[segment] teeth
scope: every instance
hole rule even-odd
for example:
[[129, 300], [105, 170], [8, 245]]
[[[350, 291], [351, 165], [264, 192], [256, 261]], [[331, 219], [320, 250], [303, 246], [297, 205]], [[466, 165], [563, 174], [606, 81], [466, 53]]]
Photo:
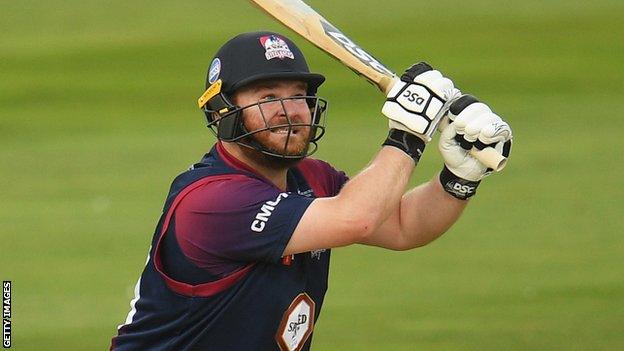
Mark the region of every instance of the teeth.
[[274, 133], [283, 134], [287, 134], [289, 130], [290, 129], [286, 127], [283, 127], [279, 128], [272, 129], [270, 130]]

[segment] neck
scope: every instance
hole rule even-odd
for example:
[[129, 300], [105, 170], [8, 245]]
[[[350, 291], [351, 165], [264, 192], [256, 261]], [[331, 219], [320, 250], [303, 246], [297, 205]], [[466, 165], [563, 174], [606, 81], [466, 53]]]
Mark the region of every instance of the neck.
[[271, 162], [268, 162], [265, 158], [266, 156], [259, 151], [247, 148], [231, 142], [222, 142], [222, 145], [227, 152], [238, 160], [254, 170], [257, 173], [267, 179], [281, 190], [286, 192], [287, 186], [287, 171], [292, 165], [292, 164], [280, 166]]

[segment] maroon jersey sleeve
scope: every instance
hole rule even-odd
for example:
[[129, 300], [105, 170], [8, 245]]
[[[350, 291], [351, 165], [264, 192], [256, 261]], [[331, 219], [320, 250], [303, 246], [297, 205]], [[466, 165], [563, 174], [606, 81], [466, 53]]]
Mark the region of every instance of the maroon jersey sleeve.
[[188, 193], [180, 203], [175, 213], [175, 230], [178, 242], [184, 254], [199, 267], [203, 268], [216, 275], [226, 274], [249, 262], [255, 261], [278, 262], [298, 222], [313, 199], [295, 194], [282, 192], [277, 188], [261, 180], [243, 175], [232, 175], [226, 178], [222, 176]]
[[341, 189], [348, 180], [348, 176], [344, 172], [336, 170], [329, 163], [320, 160], [307, 158], [306, 157], [298, 166], [306, 179], [315, 192], [318, 197], [329, 197], [337, 195]]

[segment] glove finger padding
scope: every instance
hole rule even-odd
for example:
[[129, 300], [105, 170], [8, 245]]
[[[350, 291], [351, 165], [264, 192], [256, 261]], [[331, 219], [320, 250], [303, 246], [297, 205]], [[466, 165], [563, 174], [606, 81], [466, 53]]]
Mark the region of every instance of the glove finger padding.
[[489, 126], [498, 121], [503, 121], [497, 116], [491, 112], [484, 112], [471, 120], [467, 123], [464, 129], [464, 139], [472, 143], [476, 142], [478, 140], [485, 128]]
[[446, 101], [451, 92], [454, 88], [453, 82], [449, 79], [445, 77], [437, 70], [432, 70], [423, 73], [414, 78], [413, 81], [420, 84], [427, 86], [434, 94], [440, 97]]
[[504, 142], [512, 140], [511, 128], [508, 124], [498, 117], [498, 119], [481, 130], [481, 132], [478, 139], [485, 144], [491, 144]]
[[[485, 104], [480, 102], [470, 95], [464, 95], [451, 105], [449, 116], [455, 126], [456, 131], [458, 135], [454, 138], [461, 144], [463, 148], [468, 150], [475, 146], [478, 150], [488, 146], [494, 146], [499, 143], [505, 143], [513, 138], [510, 126], [505, 122]], [[459, 109], [456, 105], [460, 105]]]
[[466, 127], [471, 124], [474, 124], [475, 120], [480, 118], [491, 113], [491, 109], [483, 103], [477, 102], [478, 103], [473, 103], [467, 106], [456, 115], [451, 114], [450, 118], [454, 121], [455, 127], [458, 134], [462, 135], [466, 134]]

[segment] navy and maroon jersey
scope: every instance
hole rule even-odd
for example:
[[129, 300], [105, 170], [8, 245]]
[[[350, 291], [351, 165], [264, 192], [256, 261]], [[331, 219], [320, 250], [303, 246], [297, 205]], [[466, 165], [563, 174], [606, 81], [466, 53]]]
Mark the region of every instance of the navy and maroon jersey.
[[173, 182], [153, 238], [146, 266], [135, 288], [135, 294], [126, 322], [118, 328], [118, 335], [112, 339], [111, 350], [309, 350], [313, 328], [320, 312], [327, 286], [330, 250], [317, 250], [282, 258], [283, 252], [300, 219], [315, 197], [335, 196], [347, 180], [346, 176], [321, 160], [305, 159], [287, 172], [288, 189], [283, 191], [226, 152], [222, 144], [218, 144], [197, 164], [177, 177]]

